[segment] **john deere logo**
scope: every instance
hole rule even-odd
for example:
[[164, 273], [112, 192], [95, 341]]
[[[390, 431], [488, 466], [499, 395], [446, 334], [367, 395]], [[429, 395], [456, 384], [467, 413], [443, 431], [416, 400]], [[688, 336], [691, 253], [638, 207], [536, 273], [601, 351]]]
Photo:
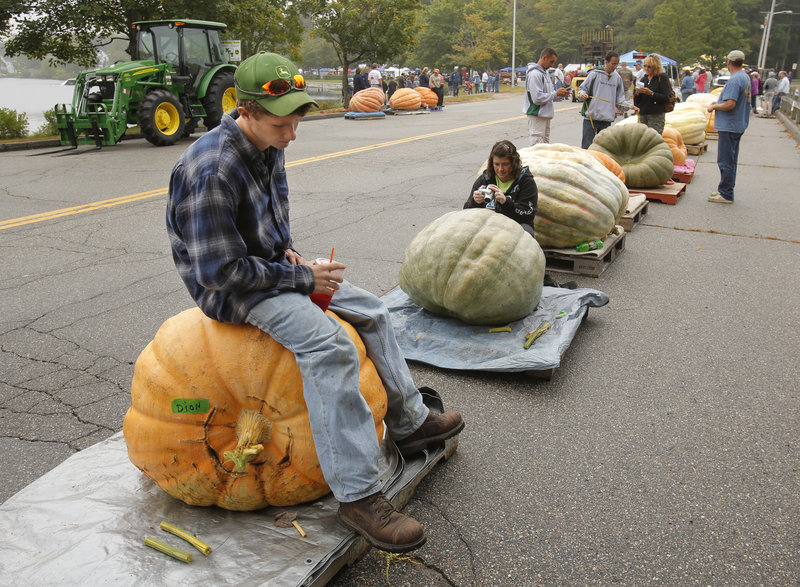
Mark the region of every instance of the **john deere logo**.
[[289, 70], [284, 66], [277, 66], [276, 70], [278, 77], [285, 78], [287, 78], [291, 77]]

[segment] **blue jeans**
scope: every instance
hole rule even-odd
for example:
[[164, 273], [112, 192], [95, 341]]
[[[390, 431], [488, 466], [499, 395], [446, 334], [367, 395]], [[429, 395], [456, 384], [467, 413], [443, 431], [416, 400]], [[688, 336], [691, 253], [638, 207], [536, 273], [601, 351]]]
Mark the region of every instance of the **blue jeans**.
[[718, 131], [718, 148], [717, 161], [720, 172], [720, 181], [718, 187], [719, 194], [725, 198], [732, 201], [734, 200], [734, 189], [737, 170], [737, 165], [740, 140], [743, 133], [737, 133], [725, 131]]
[[597, 120], [591, 121], [588, 117], [583, 120], [582, 148], [587, 149], [592, 143], [597, 133], [611, 126], [611, 121], [599, 121]]
[[[371, 411], [359, 390], [359, 366], [355, 346], [340, 324], [326, 315], [306, 295], [290, 292], [264, 300], [251, 309], [246, 321], [259, 328], [295, 354], [303, 382], [303, 391], [315, 446], [324, 477], [338, 501], [351, 502], [381, 490], [378, 465], [380, 451]], [[375, 296], [345, 281], [333, 296], [330, 308], [358, 331], [386, 389], [388, 400], [388, 411], [384, 420], [391, 438], [402, 438], [409, 435], [423, 423], [428, 414], [398, 346], [385, 305]]]

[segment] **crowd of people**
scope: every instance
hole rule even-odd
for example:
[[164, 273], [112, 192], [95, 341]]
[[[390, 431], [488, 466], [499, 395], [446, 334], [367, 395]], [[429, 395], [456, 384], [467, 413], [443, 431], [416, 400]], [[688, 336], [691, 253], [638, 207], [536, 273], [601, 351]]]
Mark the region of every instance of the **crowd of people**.
[[380, 87], [387, 95], [387, 101], [396, 90], [403, 88], [428, 87], [440, 97], [436, 108], [441, 109], [445, 95], [457, 98], [462, 90], [468, 95], [500, 91], [501, 77], [500, 71], [485, 70], [481, 72], [475, 71], [471, 73], [465, 68], [454, 67], [452, 72], [443, 73], [437, 68], [431, 70], [427, 67], [413, 71], [402, 72], [398, 75], [384, 74], [376, 63], [370, 65], [358, 66], [355, 71], [350, 91], [351, 96], [358, 91], [371, 87]]
[[[744, 68], [744, 72], [750, 77], [750, 108], [752, 114], [761, 114], [765, 116], [771, 116], [780, 106], [781, 97], [788, 94], [790, 90], [791, 76], [788, 72], [782, 70], [777, 73], [771, 70], [766, 75], [766, 79], [762, 79], [761, 74], [753, 68]], [[685, 101], [691, 94], [709, 92], [707, 81], [708, 74], [704, 68], [698, 67], [693, 70], [685, 69], [681, 74], [681, 100]]]
[[[666, 116], [676, 100], [670, 79], [664, 70], [660, 57], [654, 53], [634, 65], [636, 71], [618, 72], [619, 54], [612, 51], [605, 55], [605, 65], [591, 70], [578, 89], [578, 96], [584, 103], [580, 114], [584, 117], [582, 147], [588, 149], [596, 135], [612, 125], [616, 116], [631, 109], [639, 116], [637, 120], [661, 134], [664, 129]], [[707, 111], [715, 113], [714, 125], [718, 135], [717, 161], [720, 174], [718, 188], [707, 200], [714, 203], [733, 204], [740, 139], [748, 126], [750, 113], [756, 110], [756, 102], [752, 97], [753, 87], [760, 86], [758, 76], [751, 76], [744, 68], [745, 57], [742, 51], [734, 50], [727, 55], [727, 70], [731, 74], [716, 100], [707, 106]], [[530, 145], [550, 142], [550, 124], [555, 112], [553, 102], [567, 93], [566, 88], [558, 88], [548, 71], [557, 61], [557, 52], [551, 48], [545, 48], [541, 53], [538, 61], [528, 64], [523, 112], [527, 115]], [[765, 92], [772, 91], [781, 96], [789, 91], [790, 81], [785, 72], [779, 72], [779, 84], [764, 85]], [[693, 91], [706, 91], [708, 76], [705, 70], [698, 68]], [[480, 197], [476, 191], [472, 196], [474, 202], [479, 203]], [[684, 83], [689, 76], [688, 71], [683, 77]]]

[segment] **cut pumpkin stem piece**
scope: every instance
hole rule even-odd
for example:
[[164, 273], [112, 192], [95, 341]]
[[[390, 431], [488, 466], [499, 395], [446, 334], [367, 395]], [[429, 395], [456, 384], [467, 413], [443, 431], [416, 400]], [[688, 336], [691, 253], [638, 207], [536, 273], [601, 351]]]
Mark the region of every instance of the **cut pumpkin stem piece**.
[[160, 529], [170, 533], [188, 542], [200, 551], [203, 555], [208, 556], [212, 550], [210, 546], [191, 534], [163, 520], [160, 524]]

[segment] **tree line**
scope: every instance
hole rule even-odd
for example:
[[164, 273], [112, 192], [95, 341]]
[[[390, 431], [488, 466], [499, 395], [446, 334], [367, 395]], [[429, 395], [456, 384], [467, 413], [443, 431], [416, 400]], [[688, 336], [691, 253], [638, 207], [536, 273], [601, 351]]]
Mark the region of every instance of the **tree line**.
[[[359, 62], [395, 63], [401, 65], [440, 67], [444, 71], [456, 66], [495, 70], [512, 64], [512, 14], [516, 6], [515, 62], [519, 67], [537, 59], [540, 50], [547, 46], [557, 49], [562, 62], [581, 62], [581, 31], [613, 28], [616, 48], [621, 52], [633, 49], [659, 52], [687, 65], [699, 61], [712, 69], [723, 65], [725, 55], [734, 47], [744, 51], [750, 64], [757, 61], [765, 13], [772, 0], [632, 0], [372, 0], [192, 0], [72, 0], [5, 0], [0, 8], [0, 40], [5, 40], [7, 56], [19, 55], [61, 63], [74, 63], [88, 68], [94, 66], [97, 48], [122, 38], [133, 54], [132, 21], [165, 18], [189, 18], [225, 22], [228, 26], [227, 38], [241, 40], [243, 56], [266, 50], [278, 52], [307, 65], [301, 47], [320, 59], [324, 54], [339, 61], [320, 65], [340, 65], [346, 70]], [[792, 26], [793, 15], [785, 14], [774, 19], [767, 62], [768, 67], [788, 69], [799, 59], [800, 27]], [[800, 0], [784, 0], [780, 6], [793, 4], [800, 15]]]

